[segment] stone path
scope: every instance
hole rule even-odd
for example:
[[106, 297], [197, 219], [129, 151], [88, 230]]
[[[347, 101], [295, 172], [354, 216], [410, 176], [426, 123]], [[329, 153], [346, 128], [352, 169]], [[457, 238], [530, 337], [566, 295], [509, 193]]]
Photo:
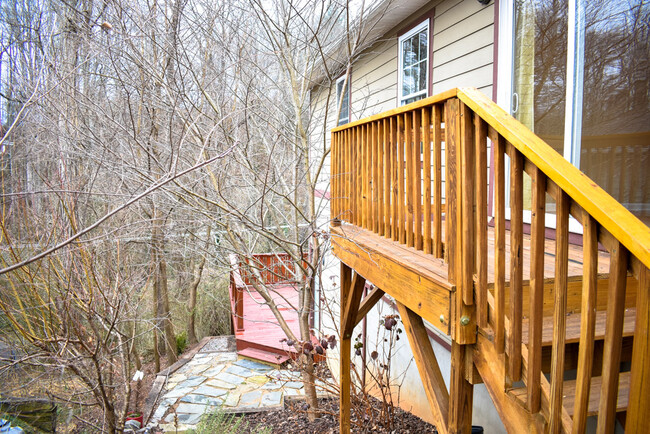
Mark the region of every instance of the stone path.
[[[195, 428], [203, 414], [218, 411], [237, 413], [272, 410], [282, 408], [284, 397], [297, 396], [304, 396], [304, 388], [299, 373], [284, 369], [279, 370], [265, 364], [238, 357], [236, 352], [228, 351], [213, 351], [207, 344], [194, 358], [168, 377], [166, 387], [155, 411], [148, 425], [153, 427], [157, 425], [166, 432], [179, 432]], [[325, 394], [324, 385], [317, 383], [318, 394]]]

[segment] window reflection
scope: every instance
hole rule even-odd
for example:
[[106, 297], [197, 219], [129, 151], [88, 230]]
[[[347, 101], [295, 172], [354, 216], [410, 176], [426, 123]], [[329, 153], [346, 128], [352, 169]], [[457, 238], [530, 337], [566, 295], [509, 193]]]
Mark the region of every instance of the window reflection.
[[637, 0], [616, 2], [586, 2], [586, 11], [583, 108], [580, 169], [646, 223], [650, 224], [650, 31], [650, 2]]

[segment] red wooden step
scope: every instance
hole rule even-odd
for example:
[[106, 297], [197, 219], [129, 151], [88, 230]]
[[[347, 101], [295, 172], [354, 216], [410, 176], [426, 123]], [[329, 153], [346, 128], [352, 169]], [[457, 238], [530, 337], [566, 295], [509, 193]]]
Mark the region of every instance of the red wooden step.
[[278, 366], [283, 364], [291, 358], [287, 355], [282, 355], [275, 353], [259, 349], [248, 347], [237, 352], [239, 356], [250, 359], [267, 363]]

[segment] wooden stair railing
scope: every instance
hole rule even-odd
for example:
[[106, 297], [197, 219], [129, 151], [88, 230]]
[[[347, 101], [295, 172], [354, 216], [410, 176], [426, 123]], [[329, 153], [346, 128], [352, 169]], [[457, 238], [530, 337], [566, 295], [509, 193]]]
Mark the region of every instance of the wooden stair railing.
[[[548, 432], [585, 432], [587, 416], [597, 413], [598, 432], [613, 432], [618, 411], [626, 410], [625, 429], [629, 432], [650, 432], [650, 264], [650, 229], [553, 149], [476, 89], [462, 87], [396, 109], [332, 129], [332, 225], [353, 224], [446, 261], [449, 279], [456, 289], [452, 329], [452, 384], [465, 367], [454, 366], [455, 360], [465, 364], [471, 349], [478, 351], [475, 365], [502, 416], [507, 428], [514, 430], [535, 419], [507, 416], [520, 412], [506, 396], [514, 397], [528, 415], [541, 415]], [[569, 222], [572, 217], [583, 227], [581, 291], [578, 304], [569, 292]], [[555, 259], [545, 258], [547, 195], [555, 202]], [[456, 399], [451, 392], [465, 389], [451, 386], [448, 421], [441, 424], [444, 432], [467, 431], [468, 424], [454, 425]], [[530, 279], [524, 278], [524, 213], [530, 211]], [[598, 273], [599, 249], [606, 249], [609, 271], [605, 277]], [[554, 279], [545, 279], [545, 260], [554, 262]], [[488, 181], [494, 196], [492, 219], [488, 219]], [[489, 226], [494, 225], [494, 254], [488, 252]], [[530, 203], [524, 203], [525, 176], [530, 177]], [[594, 366], [594, 350], [602, 345], [602, 360]], [[565, 380], [568, 367], [577, 368], [575, 380]], [[543, 360], [550, 342], [550, 368]], [[631, 363], [621, 365], [622, 352]], [[488, 167], [490, 151], [493, 155], [493, 168]], [[569, 314], [579, 315], [579, 320], [566, 318]], [[545, 326], [553, 328], [551, 341]], [[503, 376], [493, 369], [501, 365]]]
[[[263, 285], [269, 285], [295, 283], [301, 274], [292, 257], [287, 253], [261, 253], [245, 257], [234, 254], [229, 255], [230, 267], [230, 281], [229, 288], [233, 321], [233, 332], [244, 330], [243, 291], [253, 287], [257, 280]], [[303, 266], [307, 266], [308, 254], [303, 254]]]

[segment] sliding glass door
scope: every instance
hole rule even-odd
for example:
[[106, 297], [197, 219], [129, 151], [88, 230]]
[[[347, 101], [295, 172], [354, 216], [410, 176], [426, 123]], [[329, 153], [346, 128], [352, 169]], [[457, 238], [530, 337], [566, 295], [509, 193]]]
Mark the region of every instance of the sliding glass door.
[[510, 112], [647, 224], [650, 223], [650, 2], [643, 0], [599, 1], [595, 0], [514, 0], [506, 29], [512, 30], [511, 51], [512, 74], [508, 77], [512, 85], [509, 103]]

